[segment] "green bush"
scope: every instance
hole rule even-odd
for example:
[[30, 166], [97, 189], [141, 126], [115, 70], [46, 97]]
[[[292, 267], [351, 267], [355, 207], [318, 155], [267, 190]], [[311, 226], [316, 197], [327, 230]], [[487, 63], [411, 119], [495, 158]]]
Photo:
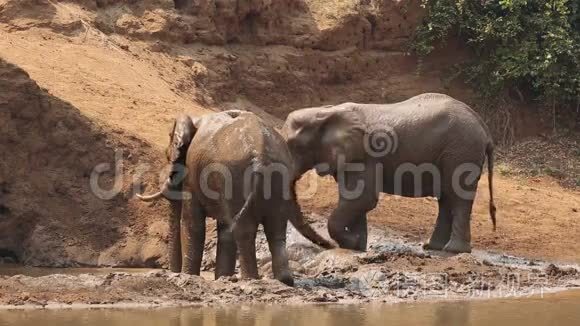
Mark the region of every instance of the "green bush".
[[436, 43], [445, 39], [452, 34], [464, 40], [473, 53], [470, 60], [460, 65], [461, 75], [474, 85], [483, 95], [496, 98], [507, 91], [518, 93], [526, 100], [540, 100], [576, 110], [580, 101], [580, 0], [422, 0], [426, 13], [423, 23], [418, 27], [411, 48], [418, 56], [425, 56], [433, 50]]

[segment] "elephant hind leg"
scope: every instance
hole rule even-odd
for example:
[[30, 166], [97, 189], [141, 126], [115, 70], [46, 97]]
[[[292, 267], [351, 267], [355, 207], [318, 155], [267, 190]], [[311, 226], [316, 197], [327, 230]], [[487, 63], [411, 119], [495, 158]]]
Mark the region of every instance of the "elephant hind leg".
[[293, 286], [294, 282], [292, 273], [289, 267], [288, 257], [286, 245], [286, 238], [287, 220], [276, 217], [266, 217], [264, 220], [264, 228], [272, 258], [272, 269], [275, 278], [289, 286]]
[[432, 234], [430, 238], [424, 246], [424, 249], [437, 250], [442, 250], [449, 241], [451, 237], [452, 227], [452, 221], [453, 221], [449, 199], [445, 196], [441, 196], [438, 201], [439, 210], [435, 226]]
[[457, 199], [452, 205], [451, 211], [453, 218], [451, 236], [449, 241], [442, 250], [455, 253], [471, 253], [471, 215], [473, 200]]
[[239, 251], [240, 263], [242, 278], [258, 279], [259, 275], [257, 266], [256, 251], [256, 245], [255, 245], [257, 229], [257, 225], [253, 218], [244, 223], [239, 223], [234, 231], [234, 235]]
[[442, 250], [454, 253], [467, 253], [471, 252], [471, 216], [472, 208], [476, 193], [479, 179], [481, 175], [481, 169], [483, 158], [478, 154], [471, 157], [464, 157], [462, 164], [452, 163], [448, 160], [443, 171], [443, 179], [449, 182], [443, 182], [443, 194], [447, 196], [451, 213], [451, 235], [449, 240]]
[[218, 222], [217, 228], [218, 230], [218, 238], [217, 245], [215, 278], [217, 279], [223, 276], [230, 276], [234, 275], [235, 271], [236, 258], [237, 248], [233, 234], [229, 229], [229, 224]]

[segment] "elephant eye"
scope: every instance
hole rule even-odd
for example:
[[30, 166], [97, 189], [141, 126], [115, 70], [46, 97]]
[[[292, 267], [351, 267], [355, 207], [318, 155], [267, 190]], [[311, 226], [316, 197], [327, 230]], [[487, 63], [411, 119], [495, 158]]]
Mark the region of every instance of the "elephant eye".
[[304, 145], [306, 145], [309, 141], [311, 138], [311, 132], [303, 127], [302, 127], [296, 131], [293, 138], [297, 144]]

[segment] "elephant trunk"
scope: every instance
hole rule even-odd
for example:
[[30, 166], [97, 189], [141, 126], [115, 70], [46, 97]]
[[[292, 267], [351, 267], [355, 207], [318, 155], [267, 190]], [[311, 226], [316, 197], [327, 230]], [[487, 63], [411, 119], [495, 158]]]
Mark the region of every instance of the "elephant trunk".
[[326, 249], [332, 249], [337, 247], [329, 241], [325, 239], [320, 235], [305, 221], [303, 213], [299, 209], [297, 214], [291, 214], [290, 221], [294, 227], [298, 230], [300, 234], [314, 243]]
[[173, 272], [177, 273], [181, 272], [182, 268], [182, 249], [180, 233], [181, 227], [181, 221], [182, 201], [170, 201], [171, 209], [171, 213], [169, 221], [168, 247], [169, 253], [169, 269]]

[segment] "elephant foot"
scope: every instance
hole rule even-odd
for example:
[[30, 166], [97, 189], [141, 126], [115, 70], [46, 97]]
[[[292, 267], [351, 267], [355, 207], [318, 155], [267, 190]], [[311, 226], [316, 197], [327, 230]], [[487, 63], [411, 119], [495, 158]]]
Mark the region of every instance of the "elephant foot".
[[170, 266], [169, 269], [172, 273], [180, 273], [182, 270], [180, 266]]
[[216, 270], [214, 274], [214, 279], [217, 280], [220, 278], [224, 277], [227, 278], [231, 277], [235, 275], [235, 272], [231, 271], [233, 272], [228, 271], [226, 272], [220, 270], [219, 272], [216, 268]]
[[196, 275], [199, 276], [200, 274], [201, 268], [200, 264], [197, 264], [193, 263], [189, 257], [185, 257], [184, 261], [182, 266], [181, 273], [192, 275]]
[[356, 251], [365, 252], [366, 250], [366, 243], [359, 241], [358, 237], [354, 238], [356, 239], [350, 239], [347, 241], [337, 241], [339, 245], [340, 248], [352, 250]]
[[445, 246], [442, 250], [453, 253], [471, 253], [472, 250], [469, 242], [462, 240], [455, 239], [451, 239]]
[[295, 286], [294, 285], [294, 281], [293, 277], [290, 272], [286, 273], [282, 273], [282, 275], [280, 275], [276, 276], [276, 279], [285, 284], [291, 287]]
[[331, 237], [337, 242], [340, 248], [358, 251], [365, 252], [367, 244], [367, 237], [363, 235], [355, 234], [349, 232], [345, 232], [341, 234], [331, 233]]
[[350, 248], [349, 249], [357, 251], [364, 252], [366, 251], [367, 243], [367, 241], [366, 236], [357, 235], [356, 238], [354, 245]]
[[437, 250], [439, 251], [444, 250], [446, 243], [436, 241], [432, 241], [431, 239], [424, 243], [422, 247], [425, 250]]
[[363, 235], [357, 235], [357, 241], [358, 239], [356, 246], [354, 250], [358, 251], [365, 252], [367, 248], [367, 239], [366, 230], [365, 230]]

